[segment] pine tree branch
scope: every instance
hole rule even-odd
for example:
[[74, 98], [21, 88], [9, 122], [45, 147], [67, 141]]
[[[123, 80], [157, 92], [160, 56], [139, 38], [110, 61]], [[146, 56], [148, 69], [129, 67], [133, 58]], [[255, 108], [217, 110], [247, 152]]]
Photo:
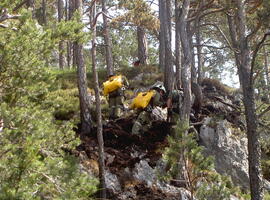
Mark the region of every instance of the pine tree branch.
[[222, 49], [231, 48], [229, 46], [217, 47], [212, 45], [200, 44], [193, 44], [193, 47], [204, 47], [218, 49]]
[[270, 33], [270, 30], [268, 30], [264, 35], [261, 41], [257, 44], [255, 49], [253, 53], [251, 64], [250, 77], [250, 84], [251, 86], [258, 75], [259, 73], [253, 77], [254, 70], [256, 57], [257, 57], [258, 52], [262, 46], [268, 35], [269, 37]]
[[270, 106], [269, 106], [257, 116], [259, 117], [257, 118], [260, 118], [268, 112], [270, 111]]

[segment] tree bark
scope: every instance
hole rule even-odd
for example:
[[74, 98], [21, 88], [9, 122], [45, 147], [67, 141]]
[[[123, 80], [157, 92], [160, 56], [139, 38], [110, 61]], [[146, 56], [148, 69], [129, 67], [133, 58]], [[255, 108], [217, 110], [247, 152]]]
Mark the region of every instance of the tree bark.
[[227, 15], [228, 21], [233, 47], [240, 52], [235, 52], [236, 66], [237, 64], [240, 83], [243, 91], [243, 100], [245, 111], [245, 115], [247, 127], [248, 148], [249, 174], [250, 183], [251, 199], [254, 200], [263, 200], [263, 193], [262, 180], [260, 160], [261, 156], [261, 150], [259, 140], [259, 134], [257, 131], [258, 122], [257, 121], [254, 94], [254, 90], [252, 78], [253, 78], [253, 74], [251, 74], [251, 61], [250, 57], [251, 50], [249, 46], [248, 41], [246, 23], [246, 6], [243, 0], [236, 0], [236, 5], [237, 9], [234, 19], [232, 15]]
[[190, 0], [184, 0], [182, 5], [180, 18], [179, 23], [181, 24], [180, 29], [181, 44], [182, 46], [183, 52], [183, 56], [182, 77], [182, 81], [184, 92], [184, 98], [183, 107], [180, 118], [188, 123], [189, 123], [189, 119], [191, 107], [191, 81], [190, 83], [191, 77], [191, 50], [187, 33], [187, 20], [190, 4]]
[[197, 18], [195, 22], [195, 33], [196, 37], [197, 53], [197, 75], [198, 73], [197, 81], [200, 85], [201, 83], [203, 78], [202, 69], [203, 62], [202, 57], [202, 53], [201, 55], [202, 51], [201, 42], [200, 23], [200, 19]]
[[112, 44], [109, 32], [108, 24], [107, 19], [107, 10], [106, 5], [107, 1], [106, 0], [102, 0], [102, 4], [103, 18], [103, 32], [105, 44], [106, 54], [106, 59], [107, 71], [107, 75], [113, 74], [114, 72], [113, 63], [112, 48]]
[[[71, 65], [72, 49], [72, 43], [69, 41], [66, 42], [67, 54], [67, 66], [70, 70], [71, 69]], [[65, 0], [65, 13], [66, 11], [65, 20], [67, 21], [71, 19], [70, 13], [72, 12], [70, 8], [70, 4], [69, 0]]]
[[264, 45], [264, 65], [265, 77], [266, 89], [267, 91], [265, 97], [267, 98], [267, 102], [269, 102], [270, 86], [270, 81], [269, 72], [269, 68], [268, 70], [269, 64], [268, 53]]
[[99, 147], [99, 170], [100, 190], [100, 198], [102, 199], [106, 199], [106, 192], [105, 173], [104, 152], [103, 130], [102, 122], [101, 107], [100, 95], [99, 91], [98, 74], [96, 68], [96, 24], [94, 23], [93, 22], [96, 16], [96, 4], [95, 2], [92, 8], [92, 12], [90, 14], [90, 21], [92, 25], [92, 42], [91, 40], [92, 46], [91, 54], [92, 56], [92, 67], [94, 79], [94, 86], [96, 103], [97, 123], [97, 135]]
[[42, 20], [44, 25], [46, 26], [47, 24], [47, 13], [46, 4], [46, 0], [42, 0], [42, 17], [43, 19]]
[[159, 16], [160, 24], [159, 41], [159, 64], [161, 69], [164, 70], [165, 68], [165, 14], [164, 16], [165, 10], [165, 1], [163, 0], [159, 0]]
[[26, 8], [31, 8], [32, 10], [32, 18], [35, 18], [35, 0], [27, 0], [26, 6], [28, 7]]
[[[84, 134], [90, 133], [92, 126], [92, 122], [90, 112], [90, 103], [87, 90], [87, 86], [86, 69], [84, 62], [83, 51], [83, 46], [77, 41], [75, 41], [73, 47], [74, 45], [74, 53], [75, 53], [74, 57], [76, 57], [77, 74], [78, 78], [77, 77], [79, 94], [80, 108], [81, 128], [81, 133]], [[74, 10], [78, 10], [82, 17], [82, 0], [76, 0], [75, 3]]]
[[171, 38], [172, 37], [171, 34], [172, 34], [171, 29], [171, 24], [172, 8], [172, 4], [171, 0], [164, 0], [165, 2], [165, 12], [164, 14], [166, 22], [165, 23], [165, 65], [164, 84], [166, 89], [171, 91], [173, 89], [174, 81], [173, 61], [172, 55]]
[[[62, 69], [64, 68], [64, 52], [63, 54], [64, 50], [64, 41], [60, 41], [59, 44], [59, 49], [58, 47], [59, 53], [59, 68]], [[58, 11], [58, 22], [61, 22], [63, 18], [64, 3], [63, 0], [58, 0], [58, 5], [57, 3]]]
[[34, 9], [35, 5], [35, 0], [27, 0], [26, 6], [29, 8], [30, 8]]
[[192, 22], [188, 22], [187, 25], [187, 33], [189, 41], [189, 43], [191, 54], [191, 82], [197, 83], [197, 72], [195, 64], [195, 56], [193, 44], [193, 34], [190, 33], [192, 33], [191, 28], [192, 30]]
[[179, 0], [175, 0], [175, 57], [176, 75], [176, 88], [178, 89], [182, 87], [181, 78], [181, 45], [180, 32], [180, 28], [181, 24], [179, 23], [180, 11], [180, 4]]
[[148, 48], [146, 35], [145, 30], [143, 27], [139, 26], [137, 26], [137, 32], [138, 48], [138, 58], [140, 62], [140, 63], [145, 65], [148, 64]]
[[[74, 46], [74, 42], [73, 45], [71, 42], [70, 45], [70, 60], [72, 64], [71, 65], [72, 67], [76, 67], [76, 58], [74, 48], [75, 50]], [[69, 19], [72, 19], [74, 13], [75, 5], [75, 1], [77, 0], [69, 0]]]

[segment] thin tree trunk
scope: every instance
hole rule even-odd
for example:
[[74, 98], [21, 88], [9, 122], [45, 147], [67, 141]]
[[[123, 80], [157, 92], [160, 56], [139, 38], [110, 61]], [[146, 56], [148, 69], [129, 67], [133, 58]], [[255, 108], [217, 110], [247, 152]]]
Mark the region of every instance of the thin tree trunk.
[[[72, 67], [75, 67], [76, 65], [76, 58], [74, 50], [75, 48], [74, 49], [74, 43], [72, 44], [71, 42], [70, 45], [70, 55], [71, 55], [70, 59], [72, 63]], [[76, 0], [69, 0], [69, 19], [72, 19], [74, 13], [75, 3]]]
[[27, 5], [27, 7], [32, 9], [32, 18], [35, 18], [35, 0], [27, 0], [26, 7]]
[[180, 11], [180, 4], [179, 0], [175, 0], [175, 35], [175, 59], [176, 73], [176, 87], [177, 89], [181, 88], [182, 85], [181, 80], [181, 45], [180, 32], [180, 28], [181, 24], [179, 23]]
[[202, 62], [203, 64], [202, 55], [201, 39], [200, 26], [200, 19], [197, 18], [195, 22], [195, 30], [196, 28], [195, 33], [196, 37], [197, 53], [197, 70], [198, 76], [197, 81], [200, 85], [201, 83], [203, 78], [202, 69]]
[[159, 16], [160, 24], [159, 41], [159, 64], [161, 69], [164, 70], [165, 70], [165, 14], [164, 16], [165, 10], [165, 1], [163, 0], [159, 0]]
[[34, 9], [35, 7], [35, 0], [27, 0], [26, 6], [29, 8], [30, 8]]
[[192, 30], [191, 26], [192, 26], [191, 22], [188, 22], [187, 25], [187, 33], [189, 41], [189, 45], [191, 53], [191, 82], [192, 82], [196, 83], [197, 81], [197, 72], [195, 64], [195, 56], [193, 44], [193, 35], [191, 33], [191, 28]]
[[98, 74], [96, 68], [96, 24], [93, 23], [94, 20], [93, 20], [96, 16], [96, 4], [95, 2], [92, 8], [92, 12], [90, 13], [90, 17], [91, 15], [90, 21], [92, 25], [92, 52], [91, 50], [92, 58], [92, 67], [94, 78], [94, 86], [96, 103], [97, 123], [97, 135], [99, 147], [99, 170], [100, 190], [100, 198], [102, 199], [106, 199], [106, 192], [105, 173], [104, 152], [103, 130], [102, 122], [101, 107], [100, 95], [99, 91]]
[[47, 13], [46, 4], [46, 0], [42, 0], [42, 17], [43, 19], [42, 20], [44, 25], [46, 26], [47, 24]]
[[[71, 43], [72, 42], [68, 41], [66, 43], [67, 51], [66, 49], [67, 53], [67, 66], [70, 70], [71, 66]], [[65, 0], [65, 19], [66, 21], [70, 20], [70, 12], [71, 12], [69, 8], [70, 5], [69, 0]]]
[[183, 107], [181, 115], [181, 119], [189, 123], [189, 119], [191, 107], [191, 82], [190, 84], [191, 76], [191, 50], [187, 33], [187, 20], [190, 4], [190, 0], [184, 0], [183, 3], [181, 11], [180, 20], [180, 25], [181, 23], [180, 29], [180, 33], [181, 41], [183, 52], [183, 56], [182, 77], [182, 81], [184, 92], [184, 98]]
[[[90, 133], [92, 126], [92, 122], [90, 112], [90, 103], [87, 90], [87, 86], [86, 69], [84, 62], [83, 51], [83, 46], [77, 41], [75, 41], [73, 46], [74, 50], [74, 57], [76, 57], [77, 72], [78, 80], [79, 99], [80, 103], [80, 108], [81, 128], [81, 133], [84, 134]], [[76, 0], [75, 3], [74, 10], [78, 10], [81, 15], [82, 15], [82, 0]]]
[[[59, 49], [58, 47], [59, 53], [59, 68], [62, 69], [64, 68], [64, 54], [63, 56], [64, 48], [64, 41], [60, 41], [59, 44]], [[63, 0], [58, 0], [58, 6], [57, 4], [58, 10], [58, 22], [61, 22], [63, 18], [64, 3]]]
[[267, 102], [269, 102], [270, 86], [270, 81], [269, 72], [269, 68], [268, 70], [269, 64], [268, 53], [265, 47], [265, 45], [263, 49], [264, 51], [264, 66], [265, 74], [266, 90], [267, 90], [266, 94]]
[[103, 15], [103, 30], [105, 45], [106, 53], [106, 57], [107, 73], [108, 75], [113, 74], [114, 71], [113, 66], [112, 46], [112, 44], [109, 32], [107, 18], [107, 10], [106, 5], [107, 1], [106, 0], [102, 0], [102, 10], [104, 14]]
[[171, 38], [172, 37], [171, 34], [172, 34], [171, 29], [171, 24], [172, 8], [172, 4], [171, 0], [164, 0], [165, 2], [165, 13], [164, 13], [166, 21], [165, 26], [165, 65], [164, 84], [166, 89], [171, 91], [173, 88], [174, 80], [173, 61], [172, 55]]
[[238, 68], [239, 79], [243, 92], [243, 100], [245, 111], [245, 115], [247, 127], [248, 149], [249, 157], [248, 155], [249, 167], [250, 190], [251, 192], [251, 200], [263, 200], [263, 193], [262, 180], [260, 160], [261, 156], [261, 150], [259, 140], [259, 134], [257, 131], [258, 122], [257, 121], [256, 110], [255, 105], [254, 90], [251, 71], [250, 48], [248, 44], [248, 38], [246, 35], [247, 31], [246, 24], [246, 6], [243, 0], [237, 0], [236, 3], [237, 10], [234, 18], [228, 14], [228, 21], [230, 32], [231, 37], [234, 48], [240, 51], [239, 53], [235, 53], [236, 64]]
[[148, 48], [146, 35], [145, 30], [143, 27], [139, 26], [137, 26], [137, 33], [138, 49], [138, 58], [141, 64], [148, 64]]

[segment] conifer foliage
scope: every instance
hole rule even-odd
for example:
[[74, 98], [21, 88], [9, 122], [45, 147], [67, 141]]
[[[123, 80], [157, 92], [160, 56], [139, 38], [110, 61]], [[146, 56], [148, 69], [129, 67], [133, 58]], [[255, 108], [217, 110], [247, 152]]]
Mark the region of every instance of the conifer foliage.
[[[54, 77], [46, 67], [46, 60], [57, 43], [61, 34], [61, 29], [65, 29], [63, 23], [55, 27], [58, 29], [50, 29], [46, 30], [39, 26], [36, 21], [32, 19], [31, 14], [25, 10], [20, 10], [18, 19], [6, 22], [7, 26], [0, 29], [0, 55], [1, 59], [0, 84], [1, 85], [0, 94], [1, 101], [0, 118], [3, 122], [4, 128], [0, 133], [0, 199], [83, 199], [88, 198], [96, 189], [96, 181], [89, 178], [89, 175], [81, 172], [81, 168], [77, 159], [69, 153], [80, 143], [73, 130], [74, 125], [69, 122], [56, 123], [53, 115], [54, 109], [43, 103], [47, 102], [48, 93], [56, 89], [54, 82]], [[4, 2], [0, 7], [5, 6], [7, 12], [11, 10], [13, 5], [9, 5]], [[75, 23], [73, 27], [78, 27]]]
[[205, 157], [203, 154], [203, 147], [198, 145], [194, 134], [185, 134], [188, 130], [188, 126], [183, 123], [178, 122], [177, 127], [175, 131], [175, 135], [168, 137], [169, 147], [165, 151], [163, 157], [166, 162], [167, 166], [168, 173], [165, 178], [169, 180], [173, 180], [176, 182], [183, 182], [191, 193], [191, 199], [229, 199], [231, 194], [236, 193], [236, 190], [232, 189], [232, 184], [230, 179], [215, 172], [214, 167], [214, 157]]

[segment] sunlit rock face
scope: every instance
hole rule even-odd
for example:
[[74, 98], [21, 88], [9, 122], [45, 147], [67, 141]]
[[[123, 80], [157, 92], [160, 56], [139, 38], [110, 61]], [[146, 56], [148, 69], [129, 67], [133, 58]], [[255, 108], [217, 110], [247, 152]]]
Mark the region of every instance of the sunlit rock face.
[[232, 133], [232, 130], [229, 122], [225, 120], [215, 121], [211, 118], [206, 118], [203, 125], [200, 129], [200, 143], [206, 148], [205, 151], [206, 155], [215, 157], [215, 167], [217, 171], [222, 174], [231, 176], [232, 180], [235, 184], [247, 189], [249, 188], [248, 164], [248, 160], [247, 139], [244, 134], [236, 136]]

